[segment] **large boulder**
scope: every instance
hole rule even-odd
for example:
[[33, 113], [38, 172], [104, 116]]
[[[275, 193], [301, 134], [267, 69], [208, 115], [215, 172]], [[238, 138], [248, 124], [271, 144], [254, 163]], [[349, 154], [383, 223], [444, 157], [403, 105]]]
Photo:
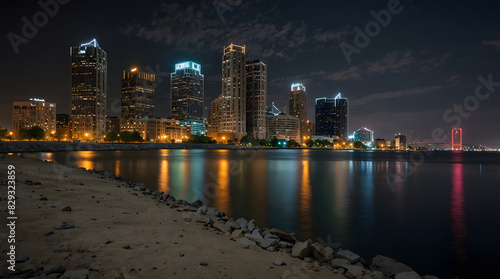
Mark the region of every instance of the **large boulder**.
[[345, 250], [341, 249], [336, 253], [336, 257], [338, 258], [345, 259], [351, 262], [351, 263], [355, 263], [357, 262], [361, 259], [360, 256], [354, 253], [349, 250]]
[[297, 240], [294, 236], [288, 233], [282, 231], [278, 229], [272, 228], [270, 231], [270, 233], [277, 236], [283, 241], [289, 242], [291, 243], [295, 243]]
[[258, 245], [260, 246], [265, 249], [266, 249], [271, 246], [274, 247], [276, 247], [278, 245], [278, 241], [279, 240], [270, 238], [266, 238]]
[[230, 233], [232, 230], [231, 226], [229, 224], [221, 222], [216, 222], [211, 226], [216, 229], [222, 232], [226, 233]]
[[344, 259], [339, 259], [337, 258], [332, 260], [331, 265], [334, 269], [338, 268], [342, 268], [347, 269], [347, 267], [351, 265], [349, 261]]
[[262, 237], [257, 229], [256, 229], [251, 232], [253, 233], [248, 233], [244, 234], [245, 237], [258, 243], [262, 243], [264, 240], [264, 238]]
[[245, 237], [238, 239], [238, 243], [239, 243], [246, 246], [250, 246], [250, 245], [254, 246], [256, 245], [255, 241], [249, 239]]
[[333, 258], [334, 256], [334, 252], [332, 248], [330, 247], [325, 247], [316, 241], [315, 243], [311, 245], [311, 252], [316, 259], [322, 262], [326, 262], [326, 263], [330, 262]]
[[291, 256], [294, 257], [302, 259], [307, 256], [309, 255], [311, 249], [312, 241], [313, 240], [308, 239], [307, 241], [301, 242], [296, 242], [292, 248]]
[[236, 220], [236, 224], [241, 228], [244, 229], [248, 228], [248, 222], [247, 220], [243, 218], [240, 218]]
[[406, 265], [394, 259], [380, 255], [378, 255], [373, 258], [372, 263], [373, 264], [369, 267], [374, 271], [380, 271], [385, 275], [390, 277], [394, 276], [399, 273], [404, 272], [408, 272], [413, 271], [413, 269]]
[[414, 271], [409, 271], [411, 272], [403, 272], [396, 274], [395, 279], [422, 279], [422, 277]]

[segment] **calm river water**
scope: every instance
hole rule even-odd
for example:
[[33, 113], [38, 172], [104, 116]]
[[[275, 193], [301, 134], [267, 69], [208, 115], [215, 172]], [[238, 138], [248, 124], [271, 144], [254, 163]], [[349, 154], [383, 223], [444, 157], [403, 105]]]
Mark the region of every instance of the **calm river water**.
[[500, 153], [440, 152], [419, 156], [415, 153], [391, 152], [313, 150], [284, 150], [166, 150], [33, 153], [29, 156], [42, 159], [74, 164], [85, 168], [111, 171], [116, 175], [174, 195], [178, 199], [191, 201], [200, 199], [233, 217], [256, 219], [259, 227], [274, 227], [297, 233], [299, 238], [307, 238], [353, 250], [368, 261], [377, 254], [393, 257], [409, 265], [422, 275], [431, 274], [446, 278], [500, 278]]

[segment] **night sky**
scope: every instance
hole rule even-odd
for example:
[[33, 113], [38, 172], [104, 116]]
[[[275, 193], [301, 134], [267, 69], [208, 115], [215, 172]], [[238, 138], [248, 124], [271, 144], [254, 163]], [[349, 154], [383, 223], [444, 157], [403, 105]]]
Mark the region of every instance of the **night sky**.
[[[486, 85], [480, 91], [482, 101], [474, 96], [480, 76], [500, 82], [500, 1], [401, 1], [398, 14], [392, 14], [391, 19], [365, 46], [350, 56], [350, 65], [339, 47], [343, 42], [355, 46], [356, 26], [365, 31], [365, 26], [374, 19], [370, 11], [388, 10], [388, 1], [242, 1], [238, 0], [182, 1], [72, 1], [59, 7], [59, 11], [25, 44], [20, 44], [17, 55], [7, 35], [11, 32], [22, 37], [23, 16], [33, 23], [33, 15], [42, 10], [37, 1], [2, 1], [1, 82], [0, 126], [11, 129], [12, 103], [34, 97], [57, 103], [57, 113], [70, 113], [70, 65], [69, 48], [96, 38], [108, 55], [108, 115], [118, 116], [122, 70], [137, 66], [153, 69], [161, 80], [156, 93], [156, 114], [165, 118], [170, 114], [169, 93], [169, 73], [173, 71], [175, 63], [191, 60], [201, 64], [205, 80], [205, 108], [221, 93], [221, 60], [223, 47], [233, 43], [247, 46], [247, 59], [262, 59], [268, 64], [268, 106], [273, 100], [283, 112], [288, 113], [288, 95], [291, 83], [300, 82], [306, 86], [308, 94], [308, 118], [314, 121], [314, 99], [321, 97], [333, 97], [339, 92], [350, 101], [350, 131], [365, 126], [375, 131], [375, 138], [393, 139], [395, 133], [406, 133], [411, 141], [414, 133], [417, 139], [430, 139], [433, 129], [441, 128], [447, 132], [461, 119], [465, 144], [481, 144], [494, 148], [500, 148], [500, 84], [488, 87], [494, 92], [489, 94]], [[444, 117], [445, 111], [465, 102], [470, 110], [459, 114], [453, 112]]]

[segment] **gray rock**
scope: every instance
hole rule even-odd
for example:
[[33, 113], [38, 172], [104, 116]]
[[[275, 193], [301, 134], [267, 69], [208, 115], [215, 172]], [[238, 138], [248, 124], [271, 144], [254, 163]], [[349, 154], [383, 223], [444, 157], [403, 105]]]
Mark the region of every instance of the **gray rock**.
[[426, 275], [421, 278], [423, 279], [440, 279], [438, 277], [430, 275]]
[[345, 272], [346, 277], [351, 278], [361, 278], [364, 274], [368, 272], [367, 270], [360, 266], [356, 265], [352, 265], [348, 266], [346, 273]]
[[199, 208], [203, 205], [202, 201], [198, 200], [194, 201], [191, 205], [196, 208]]
[[253, 219], [249, 221], [248, 224], [248, 229], [252, 231], [256, 228], [255, 223], [254, 225], [255, 219], [254, 221]]
[[67, 205], [65, 206], [64, 206], [59, 210], [64, 211], [72, 211], [71, 207]]
[[88, 279], [88, 275], [89, 271], [87, 269], [84, 269], [80, 270], [75, 270], [67, 271], [58, 279]]
[[222, 232], [227, 233], [232, 231], [231, 226], [225, 223], [221, 222], [215, 222], [212, 226], [216, 229]]
[[413, 271], [413, 269], [406, 265], [394, 259], [380, 255], [378, 255], [373, 258], [372, 263], [373, 264], [369, 267], [374, 271], [381, 271], [384, 275], [389, 276], [394, 276], [399, 273]]
[[208, 263], [206, 262], [201, 262], [200, 265], [203, 266], [208, 266]]
[[262, 243], [264, 240], [264, 239], [260, 234], [258, 231], [259, 230], [255, 230], [250, 233], [244, 234], [245, 237], [258, 243]]
[[361, 259], [360, 256], [354, 253], [349, 250], [345, 250], [341, 249], [336, 253], [336, 257], [339, 258], [345, 259], [351, 262], [352, 264], [355, 263]]
[[297, 257], [301, 259], [309, 255], [312, 243], [312, 240], [308, 239], [307, 241], [301, 242], [296, 242], [292, 248], [291, 256], [293, 257]]
[[337, 258], [332, 260], [331, 265], [334, 268], [342, 268], [347, 269], [347, 267], [351, 265], [349, 261], [344, 259], [339, 259]]
[[25, 255], [19, 254], [21, 255], [17, 255], [15, 258], [15, 262], [18, 263], [22, 263], [28, 260], [29, 258], [30, 257]]
[[233, 230], [242, 228], [235, 222], [236, 221], [230, 220], [225, 223], [230, 226]]
[[66, 269], [64, 267], [55, 265], [45, 265], [43, 268], [43, 273], [46, 273], [44, 274], [49, 275], [53, 273], [64, 273]]
[[235, 230], [231, 233], [231, 237], [235, 239], [238, 239], [244, 237], [243, 231], [241, 229], [237, 229]]
[[185, 218], [183, 219], [187, 222], [191, 222], [193, 220], [190, 218]]
[[141, 189], [141, 187], [137, 186], [132, 189], [135, 191], [140, 191]]
[[280, 259], [277, 259], [272, 263], [276, 266], [282, 266], [287, 264], [285, 263]]
[[264, 239], [269, 239], [267, 238], [271, 239], [275, 239], [279, 240], [279, 237], [273, 234], [269, 233], [265, 234], [261, 234], [264, 236]]
[[68, 229], [75, 228], [75, 225], [72, 223], [63, 223], [62, 225], [56, 226], [53, 228], [56, 230]]
[[252, 245], [253, 247], [255, 244], [255, 242], [245, 237], [241, 237], [243, 238], [238, 239], [238, 242], [243, 245], [248, 246]]
[[276, 246], [270, 246], [266, 248], [266, 250], [272, 252], [276, 251], [277, 247], [276, 249]]
[[422, 277], [414, 271], [410, 271], [408, 272], [403, 272], [396, 274], [395, 279], [422, 279]]
[[220, 211], [217, 209], [212, 207], [208, 207], [206, 213], [207, 215], [220, 216]]
[[147, 189], [143, 192], [146, 194], [150, 194], [153, 192], [149, 189]]
[[241, 228], [244, 229], [248, 228], [248, 221], [243, 218], [240, 218], [236, 220], [236, 224]]
[[326, 263], [330, 262], [333, 258], [334, 256], [334, 252], [332, 248], [330, 247], [325, 247], [316, 241], [315, 243], [311, 245], [311, 252], [316, 259], [322, 262], [326, 262]]
[[284, 248], [286, 248], [293, 247], [293, 243], [288, 242], [284, 241], [279, 241], [279, 245]]
[[152, 194], [152, 196], [156, 197], [160, 197], [162, 194], [161, 193], [157, 191], [154, 191], [150, 194]]
[[276, 239], [266, 238], [268, 239], [263, 239], [265, 240], [260, 243], [259, 242], [259, 246], [265, 249], [266, 249], [271, 246], [274, 247], [278, 244], [278, 240]]
[[384, 279], [385, 277], [383, 273], [379, 271], [372, 271], [372, 275], [373, 279]]
[[289, 242], [293, 244], [294, 243], [298, 240], [292, 235], [288, 233], [282, 231], [278, 229], [272, 228], [269, 232], [277, 236], [283, 241]]

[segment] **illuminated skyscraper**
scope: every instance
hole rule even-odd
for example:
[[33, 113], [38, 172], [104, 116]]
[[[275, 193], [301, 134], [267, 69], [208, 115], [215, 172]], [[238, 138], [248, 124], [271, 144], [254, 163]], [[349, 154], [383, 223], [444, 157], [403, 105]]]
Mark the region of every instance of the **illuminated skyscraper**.
[[132, 68], [132, 69], [123, 71], [122, 83], [121, 108], [121, 113], [122, 119], [136, 118], [140, 119], [147, 116], [151, 117], [155, 116], [154, 110], [155, 90], [155, 74], [144, 72], [137, 68]]
[[107, 85], [107, 54], [98, 44], [95, 39], [90, 42], [74, 47], [70, 47], [71, 65], [71, 105], [70, 128], [73, 139], [100, 139], [106, 131], [106, 107]]
[[50, 134], [56, 131], [56, 104], [47, 102], [43, 99], [32, 98], [28, 101], [19, 101], [13, 102], [13, 107], [12, 128], [15, 134], [18, 135], [21, 129], [29, 129], [35, 126], [38, 126], [45, 130], [46, 134]]
[[175, 72], [171, 73], [171, 118], [178, 120], [203, 120], [204, 83], [204, 75], [201, 74], [201, 65], [190, 61], [181, 63], [175, 65]]
[[316, 99], [315, 113], [316, 125], [316, 135], [331, 136], [337, 136], [342, 139], [347, 139], [348, 127], [349, 111], [349, 107], [347, 98], [342, 98], [340, 93], [334, 98], [320, 98]]
[[246, 131], [248, 135], [255, 138], [264, 139], [266, 138], [266, 110], [267, 88], [267, 65], [263, 62], [259, 60], [246, 61]]
[[300, 122], [300, 141], [304, 142], [307, 138], [309, 136], [307, 122], [307, 97], [306, 88], [300, 83], [292, 84], [290, 93], [289, 94], [289, 113], [290, 115], [298, 118]]
[[222, 59], [222, 102], [220, 119], [219, 132], [227, 134], [233, 134], [235, 139], [239, 139], [246, 135], [246, 71], [245, 50], [245, 46], [239, 46], [232, 44], [229, 47], [225, 47]]

